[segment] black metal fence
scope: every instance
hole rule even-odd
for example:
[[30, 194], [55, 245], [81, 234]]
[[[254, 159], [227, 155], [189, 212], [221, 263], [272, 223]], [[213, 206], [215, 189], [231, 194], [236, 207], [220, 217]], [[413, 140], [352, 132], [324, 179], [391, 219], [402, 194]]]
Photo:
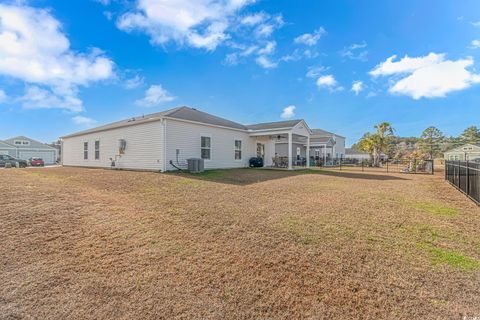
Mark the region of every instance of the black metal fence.
[[328, 168], [332, 168], [342, 170], [369, 171], [376, 171], [404, 173], [423, 174], [434, 174], [434, 165], [433, 160], [415, 159], [381, 159], [378, 165], [374, 165], [373, 161], [369, 159], [345, 158], [334, 158], [332, 159], [319, 159], [316, 161], [311, 162], [311, 166], [316, 166]]
[[460, 161], [445, 161], [445, 179], [479, 205], [480, 205], [480, 163], [476, 162]]

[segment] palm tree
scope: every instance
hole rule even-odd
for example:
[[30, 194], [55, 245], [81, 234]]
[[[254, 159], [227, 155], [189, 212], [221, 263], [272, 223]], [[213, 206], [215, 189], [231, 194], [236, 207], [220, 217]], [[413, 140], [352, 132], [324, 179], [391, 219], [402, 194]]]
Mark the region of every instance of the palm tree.
[[362, 151], [368, 152], [373, 160], [373, 166], [379, 166], [382, 152], [386, 152], [391, 138], [393, 136], [394, 130], [391, 125], [387, 122], [383, 122], [373, 127], [377, 130], [376, 133], [366, 133], [361, 139], [359, 144]]

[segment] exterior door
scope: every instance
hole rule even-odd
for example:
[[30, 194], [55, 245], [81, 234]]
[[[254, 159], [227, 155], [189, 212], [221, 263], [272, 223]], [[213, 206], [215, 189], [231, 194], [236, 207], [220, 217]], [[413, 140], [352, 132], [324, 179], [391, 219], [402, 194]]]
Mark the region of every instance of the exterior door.
[[265, 144], [261, 143], [257, 143], [257, 157], [259, 157], [265, 160]]

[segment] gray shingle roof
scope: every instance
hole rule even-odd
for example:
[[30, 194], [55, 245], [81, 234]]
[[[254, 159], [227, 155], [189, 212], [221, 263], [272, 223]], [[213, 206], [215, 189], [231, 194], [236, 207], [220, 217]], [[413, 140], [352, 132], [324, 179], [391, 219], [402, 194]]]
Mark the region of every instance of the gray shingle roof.
[[0, 140], [0, 148], [16, 149], [15, 148], [13, 145], [11, 145], [8, 143]]
[[[123, 120], [86, 130], [81, 131], [61, 137], [66, 138], [91, 133], [113, 129], [131, 125], [141, 124], [142, 123], [159, 120], [164, 117], [208, 124], [242, 130], [264, 130], [284, 128], [289, 128], [293, 127], [303, 120], [300, 119], [274, 122], [262, 123], [249, 125], [245, 125], [206, 113], [190, 107], [183, 106], [164, 111]], [[323, 135], [334, 135], [328, 132], [318, 129], [313, 129], [319, 132], [323, 132]]]
[[68, 135], [61, 137], [66, 138], [91, 133], [109, 130], [126, 126], [138, 124], [152, 121], [159, 120], [164, 116], [171, 112], [175, 111], [180, 108], [170, 109], [165, 111], [149, 114], [122, 120], [97, 127], [81, 131]]
[[332, 136], [334, 135], [342, 138], [346, 138], [345, 137], [331, 132], [320, 129], [311, 129], [312, 133], [312, 136]]
[[194, 108], [185, 107], [181, 107], [170, 111], [163, 115], [166, 117], [191, 121], [220, 126], [225, 127], [243, 130], [247, 130], [247, 127], [241, 124], [222, 118], [200, 111]]
[[[4, 140], [4, 142], [8, 143], [8, 144], [20, 149], [50, 149], [55, 150], [55, 148], [43, 143], [30, 138], [25, 136], [18, 136], [16, 137], [15, 137]], [[26, 140], [30, 142], [30, 144], [28, 145], [15, 145], [14, 142], [16, 140]]]
[[293, 127], [303, 120], [300, 120], [292, 120], [273, 122], [263, 123], [248, 125], [246, 127], [251, 130], [263, 130], [274, 129], [285, 128], [289, 128]]

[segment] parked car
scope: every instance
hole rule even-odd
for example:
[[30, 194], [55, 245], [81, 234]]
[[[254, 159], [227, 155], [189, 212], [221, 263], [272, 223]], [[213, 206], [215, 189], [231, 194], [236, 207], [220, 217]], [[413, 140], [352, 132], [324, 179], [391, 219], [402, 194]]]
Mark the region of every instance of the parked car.
[[17, 166], [17, 162], [19, 167], [23, 168], [27, 167], [28, 164], [27, 161], [19, 159], [17, 159], [11, 156], [7, 155], [0, 155], [0, 167], [5, 167], [7, 163], [11, 165], [12, 167], [16, 167]]
[[30, 166], [44, 166], [44, 162], [42, 158], [34, 157], [32, 158], [30, 158], [28, 162]]
[[263, 162], [263, 158], [259, 157], [253, 157], [249, 159], [249, 166], [252, 167], [263, 167], [264, 163]]

